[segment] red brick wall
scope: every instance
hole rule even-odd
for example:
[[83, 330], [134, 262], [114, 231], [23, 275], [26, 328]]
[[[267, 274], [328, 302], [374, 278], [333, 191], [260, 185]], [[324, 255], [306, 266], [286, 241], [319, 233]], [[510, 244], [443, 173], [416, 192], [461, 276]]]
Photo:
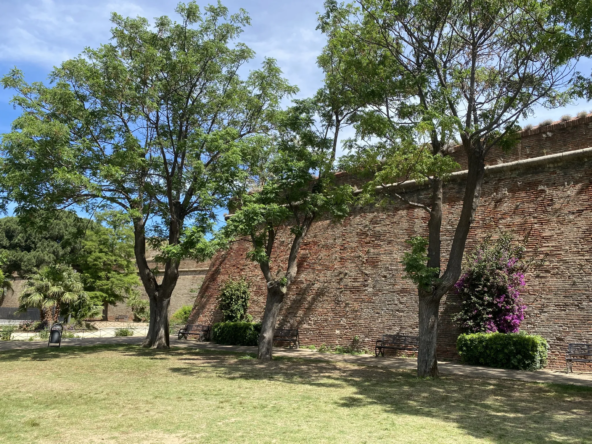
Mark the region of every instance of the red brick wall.
[[[412, 236], [426, 234], [427, 213], [394, 201], [389, 207], [357, 209], [340, 225], [324, 220], [314, 224], [302, 247], [297, 280], [293, 283], [282, 309], [279, 326], [298, 326], [302, 344], [348, 344], [358, 335], [364, 346], [372, 350], [375, 340], [383, 333], [417, 333], [417, 297], [413, 284], [404, 278], [401, 263], [402, 254], [408, 250], [405, 240]], [[566, 343], [592, 340], [592, 156], [574, 161], [563, 160], [543, 165], [487, 173], [480, 206], [471, 232], [468, 249], [472, 247], [486, 234], [507, 230], [519, 237], [529, 234], [528, 252], [548, 253], [546, 265], [527, 276], [527, 288], [523, 296], [529, 309], [521, 330], [546, 337], [551, 347], [551, 367], [563, 367]], [[229, 278], [245, 277], [252, 282], [252, 300], [249, 311], [256, 320], [262, 316], [265, 302], [265, 283], [258, 266], [244, 258], [251, 245], [238, 241], [231, 249], [215, 257], [196, 300], [191, 320], [199, 323], [221, 320], [215, 306], [221, 285]], [[522, 158], [592, 146], [589, 118], [584, 118], [576, 125], [552, 130], [553, 145], [547, 145], [544, 151], [532, 148], [526, 157], [524, 145], [539, 143], [540, 132], [522, 140]], [[459, 330], [449, 321], [456, 310], [455, 296], [449, 296], [442, 302], [438, 352], [441, 359], [456, 359], [455, 342]], [[464, 182], [460, 180], [446, 184], [443, 229], [443, 253], [448, 251], [461, 204]], [[284, 266], [288, 250], [287, 242], [280, 242], [272, 260], [273, 268]], [[407, 191], [414, 199], [423, 200], [425, 189]], [[518, 159], [510, 155], [505, 161]]]

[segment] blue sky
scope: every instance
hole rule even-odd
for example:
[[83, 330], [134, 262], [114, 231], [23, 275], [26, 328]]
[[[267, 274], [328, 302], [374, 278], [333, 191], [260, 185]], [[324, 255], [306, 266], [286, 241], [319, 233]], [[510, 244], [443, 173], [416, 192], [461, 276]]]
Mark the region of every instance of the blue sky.
[[[141, 16], [152, 18], [163, 15], [176, 16], [174, 10], [179, 0], [0, 0], [0, 28], [2, 32], [0, 43], [0, 76], [16, 65], [25, 72], [27, 80], [46, 80], [52, 67], [80, 53], [85, 46], [95, 47], [109, 40], [111, 24], [109, 20], [110, 13], [114, 11], [126, 16]], [[223, 0], [232, 13], [243, 7], [249, 12], [253, 23], [242, 35], [242, 40], [257, 52], [257, 57], [252, 63], [253, 68], [258, 66], [264, 56], [275, 58], [289, 80], [300, 88], [299, 97], [311, 96], [321, 86], [322, 74], [316, 64], [316, 59], [325, 43], [325, 38], [316, 28], [318, 12], [323, 10], [324, 0]], [[535, 124], [547, 118], [557, 119], [565, 113], [575, 114], [582, 110], [592, 111], [592, 105], [582, 101], [561, 109], [548, 110], [541, 108], [537, 109], [536, 115], [521, 123]], [[0, 90], [0, 134], [9, 131], [10, 125], [16, 114], [9, 103], [11, 91]], [[587, 60], [580, 63], [578, 68], [587, 75], [592, 69], [592, 63]], [[209, 2], [199, 0], [201, 5]]]
[[[165, 14], [177, 20], [175, 10], [178, 0], [129, 0], [115, 1], [93, 0], [0, 0], [0, 27], [2, 34], [0, 41], [0, 75], [4, 75], [15, 66], [23, 71], [27, 81], [46, 81], [51, 68], [79, 54], [85, 47], [96, 47], [109, 40], [111, 24], [109, 20], [112, 11], [125, 16], [141, 16], [151, 19]], [[246, 9], [251, 17], [251, 23], [240, 39], [256, 52], [256, 57], [251, 63], [253, 69], [258, 67], [265, 56], [275, 58], [290, 82], [300, 88], [299, 97], [306, 97], [315, 93], [322, 83], [322, 74], [316, 64], [316, 59], [324, 45], [325, 40], [322, 34], [316, 30], [317, 11], [322, 11], [323, 0], [224, 0], [223, 4], [235, 13], [240, 8]], [[9, 102], [13, 92], [0, 89], [0, 134], [10, 131], [12, 120], [17, 117], [17, 112]], [[199, 5], [205, 5], [214, 1], [200, 1]]]
[[[109, 40], [111, 24], [109, 18], [111, 12], [115, 11], [125, 16], [143, 16], [151, 19], [163, 15], [176, 16], [175, 10], [178, 0], [0, 0], [0, 27], [2, 34], [0, 41], [0, 76], [15, 66], [23, 70], [28, 81], [45, 81], [52, 67], [78, 54], [87, 46], [95, 47]], [[257, 57], [252, 63], [253, 68], [258, 67], [263, 57], [274, 57], [290, 82], [300, 88], [299, 97], [311, 96], [321, 85], [323, 76], [316, 64], [316, 59], [325, 43], [325, 37], [316, 29], [317, 15], [323, 8], [323, 0], [223, 0], [232, 13], [243, 7], [249, 12], [252, 22], [240, 39], [256, 51]], [[592, 111], [592, 104], [581, 101], [565, 108], [549, 110], [537, 107], [535, 115], [520, 123], [535, 125], [547, 118], [556, 120], [564, 114], [574, 115], [583, 110]], [[17, 116], [9, 102], [12, 92], [0, 89], [0, 134], [9, 131], [12, 120]], [[588, 76], [592, 70], [592, 63], [588, 60], [580, 62], [578, 69]], [[210, 3], [199, 0], [200, 5]]]
[[[175, 10], [178, 0], [124, 0], [120, 1], [86, 0], [0, 0], [0, 28], [2, 32], [0, 43], [0, 74], [2, 75], [15, 66], [24, 71], [27, 81], [44, 81], [53, 67], [78, 54], [86, 47], [96, 47], [109, 40], [111, 25], [109, 17], [113, 11], [125, 16], [142, 16], [151, 19], [165, 14], [177, 19]], [[322, 10], [323, 0], [224, 0], [223, 4], [234, 13], [241, 7], [249, 12], [252, 22], [240, 39], [257, 52], [257, 57], [252, 63], [253, 68], [257, 68], [264, 57], [271, 57], [277, 60], [287, 78], [301, 89], [299, 96], [310, 96], [321, 86], [322, 74], [316, 64], [316, 59], [322, 48], [325, 40], [322, 34], [316, 30], [316, 12]], [[9, 103], [11, 91], [0, 90], [0, 133], [10, 131], [10, 124], [17, 114]], [[199, 1], [200, 6], [213, 1]]]

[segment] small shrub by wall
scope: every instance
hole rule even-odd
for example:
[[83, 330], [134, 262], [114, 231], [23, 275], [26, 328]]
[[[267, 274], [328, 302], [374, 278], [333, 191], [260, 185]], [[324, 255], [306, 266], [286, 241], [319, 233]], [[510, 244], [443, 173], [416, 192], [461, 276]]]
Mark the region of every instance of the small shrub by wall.
[[452, 317], [464, 333], [473, 333], [484, 332], [517, 333], [521, 323], [524, 319], [525, 306], [521, 297], [525, 284], [525, 272], [529, 265], [523, 260], [526, 247], [522, 245], [514, 245], [511, 233], [502, 233], [499, 239], [493, 241], [491, 235], [486, 236], [484, 240], [475, 250], [468, 254], [466, 260], [468, 266], [466, 271], [455, 285], [454, 292], [462, 300], [460, 313]]
[[184, 305], [172, 315], [171, 320], [170, 318], [171, 323], [178, 324], [187, 324], [190, 315], [193, 307], [190, 305]]
[[5, 341], [10, 341], [12, 337], [12, 335], [16, 329], [14, 326], [6, 326], [0, 327], [0, 340]]
[[235, 322], [252, 321], [252, 317], [247, 313], [250, 297], [250, 285], [245, 279], [235, 280], [229, 279], [223, 286], [220, 294], [218, 298], [218, 307], [223, 314], [225, 321]]
[[256, 346], [258, 345], [258, 336], [261, 330], [261, 323], [239, 322], [221, 322], [213, 325], [212, 332], [212, 340], [218, 344], [229, 345]]
[[497, 368], [528, 370], [536, 370], [544, 368], [547, 363], [548, 345], [546, 340], [540, 336], [523, 334], [483, 333], [461, 334], [457, 340], [457, 349], [464, 363], [474, 365], [480, 365]]
[[120, 328], [115, 330], [115, 336], [118, 337], [133, 336], [133, 332], [134, 333], [132, 329], [124, 328]]

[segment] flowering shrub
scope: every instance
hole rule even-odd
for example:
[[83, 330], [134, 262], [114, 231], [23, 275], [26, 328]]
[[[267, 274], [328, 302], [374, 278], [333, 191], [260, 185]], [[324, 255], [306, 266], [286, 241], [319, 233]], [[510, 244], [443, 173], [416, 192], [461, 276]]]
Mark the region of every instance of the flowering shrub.
[[523, 303], [520, 293], [525, 285], [524, 273], [526, 269], [526, 263], [522, 260], [525, 247], [512, 245], [512, 239], [510, 235], [504, 234], [496, 241], [492, 241], [489, 236], [467, 259], [468, 264], [467, 270], [455, 285], [454, 292], [462, 298], [461, 311], [453, 318], [464, 332], [472, 333], [485, 332], [515, 333], [519, 331], [520, 324], [523, 320], [526, 307]]

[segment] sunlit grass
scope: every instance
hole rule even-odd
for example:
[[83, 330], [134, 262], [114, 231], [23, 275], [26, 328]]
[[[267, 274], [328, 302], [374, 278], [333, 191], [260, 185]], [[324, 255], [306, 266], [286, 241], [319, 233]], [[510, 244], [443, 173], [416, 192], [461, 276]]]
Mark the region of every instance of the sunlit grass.
[[506, 381], [447, 377], [437, 380], [419, 380], [410, 372], [326, 362], [285, 358], [261, 365], [253, 356], [189, 349], [174, 349], [168, 352], [147, 351], [133, 346], [105, 346], [11, 351], [0, 353], [0, 394], [0, 443], [78, 443], [83, 442], [122, 443], [254, 443], [328, 442], [347, 443], [466, 443], [477, 442], [510, 443], [592, 442], [592, 389]]

